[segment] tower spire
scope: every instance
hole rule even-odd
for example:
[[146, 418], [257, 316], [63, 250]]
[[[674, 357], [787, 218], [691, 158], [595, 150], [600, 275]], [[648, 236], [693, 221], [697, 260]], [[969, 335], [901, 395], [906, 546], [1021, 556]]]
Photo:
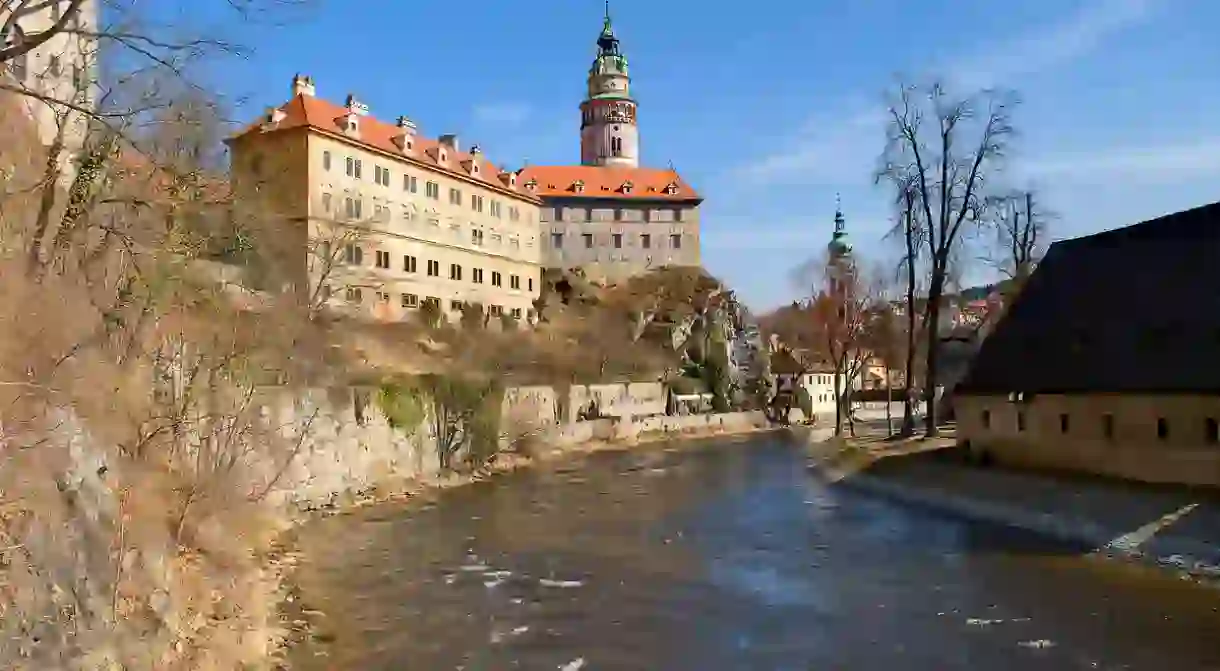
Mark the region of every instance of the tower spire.
[[636, 104], [630, 93], [630, 79], [627, 60], [620, 47], [620, 42], [613, 29], [609, 0], [605, 0], [603, 27], [597, 39], [597, 52], [588, 74], [588, 94], [581, 106], [581, 162], [585, 165], [613, 165], [634, 167], [638, 165], [639, 140], [636, 125]]

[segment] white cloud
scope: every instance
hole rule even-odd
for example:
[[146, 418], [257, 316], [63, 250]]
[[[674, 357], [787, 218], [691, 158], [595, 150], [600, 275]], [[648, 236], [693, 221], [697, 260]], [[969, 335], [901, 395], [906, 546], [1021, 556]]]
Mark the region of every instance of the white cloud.
[[1220, 137], [1204, 138], [1186, 143], [1139, 147], [1116, 147], [1090, 153], [1063, 153], [1034, 157], [1020, 164], [1021, 173], [1039, 180], [1066, 180], [1089, 183], [1106, 183], [1120, 180], [1128, 184], [1148, 184], [1173, 182], [1220, 173]]
[[[1044, 71], [1082, 57], [1099, 47], [1107, 37], [1148, 17], [1154, 7], [1154, 0], [1096, 0], [1062, 21], [989, 47], [986, 52], [956, 59], [941, 70], [949, 80], [968, 90], [999, 85], [1019, 76]], [[885, 111], [879, 104], [847, 106], [843, 113], [829, 118], [815, 118], [779, 150], [736, 169], [734, 176], [758, 182], [832, 185], [859, 182], [869, 179], [882, 148]]]
[[506, 102], [488, 103], [476, 106], [473, 111], [473, 116], [476, 122], [488, 124], [509, 125], [519, 125], [525, 122], [530, 116], [532, 110], [527, 104], [507, 101]]
[[973, 58], [962, 59], [959, 64], [951, 68], [954, 80], [971, 89], [996, 86], [1021, 75], [1044, 71], [1058, 65], [1078, 59], [1097, 49], [1109, 36], [1146, 19], [1154, 8], [1152, 0], [1099, 0], [1083, 7], [1080, 11], [1060, 22], [1000, 44]]

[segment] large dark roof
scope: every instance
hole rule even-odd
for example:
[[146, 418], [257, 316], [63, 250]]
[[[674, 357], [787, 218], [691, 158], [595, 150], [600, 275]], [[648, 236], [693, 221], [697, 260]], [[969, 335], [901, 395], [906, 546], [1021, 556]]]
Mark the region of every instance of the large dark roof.
[[984, 342], [966, 377], [957, 388], [959, 393], [1191, 393], [1220, 394], [1220, 202], [1130, 226], [1054, 244], [993, 333]]

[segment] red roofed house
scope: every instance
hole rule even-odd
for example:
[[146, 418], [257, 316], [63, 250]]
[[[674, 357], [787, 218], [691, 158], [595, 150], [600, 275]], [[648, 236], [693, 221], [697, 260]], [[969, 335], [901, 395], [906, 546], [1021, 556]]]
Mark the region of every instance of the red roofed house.
[[598, 51], [588, 75], [588, 95], [581, 105], [581, 166], [528, 166], [519, 172], [519, 183], [542, 200], [543, 264], [549, 268], [582, 268], [590, 278], [615, 279], [668, 265], [700, 266], [698, 207], [703, 199], [672, 169], [640, 168], [636, 101], [631, 97], [627, 58], [622, 54], [608, 14], [597, 42]]
[[234, 187], [238, 199], [258, 204], [301, 225], [284, 233], [300, 237], [289, 246], [301, 249], [301, 283], [311, 296], [325, 294], [333, 307], [346, 307], [352, 314], [384, 321], [404, 320], [428, 302], [455, 321], [466, 304], [479, 304], [489, 316], [505, 315], [528, 320], [541, 287], [539, 198], [524, 187], [515, 173], [502, 170], [487, 159], [477, 144], [463, 150], [455, 134], [426, 139], [406, 116], [391, 124], [371, 116], [367, 106], [350, 94], [342, 105], [317, 98], [311, 77], [296, 76], [291, 99], [229, 139]]

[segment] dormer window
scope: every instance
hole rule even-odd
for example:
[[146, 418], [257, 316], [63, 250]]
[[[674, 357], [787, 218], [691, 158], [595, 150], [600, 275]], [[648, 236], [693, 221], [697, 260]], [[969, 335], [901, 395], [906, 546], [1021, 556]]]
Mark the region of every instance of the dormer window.
[[620, 189], [622, 193], [627, 194], [631, 194], [634, 187], [632, 181], [628, 180], [621, 185]]
[[438, 149], [438, 162], [443, 164], [447, 162], [448, 156], [446, 150], [442, 148], [443, 149]]
[[572, 188], [574, 192], [579, 193], [583, 193], [585, 184], [582, 180], [578, 180], [573, 183]]
[[537, 190], [537, 179], [532, 178], [527, 181], [525, 185], [528, 190], [533, 191]]
[[673, 195], [677, 193], [679, 187], [678, 187], [677, 183], [669, 183], [665, 188], [665, 193], [669, 195]]

